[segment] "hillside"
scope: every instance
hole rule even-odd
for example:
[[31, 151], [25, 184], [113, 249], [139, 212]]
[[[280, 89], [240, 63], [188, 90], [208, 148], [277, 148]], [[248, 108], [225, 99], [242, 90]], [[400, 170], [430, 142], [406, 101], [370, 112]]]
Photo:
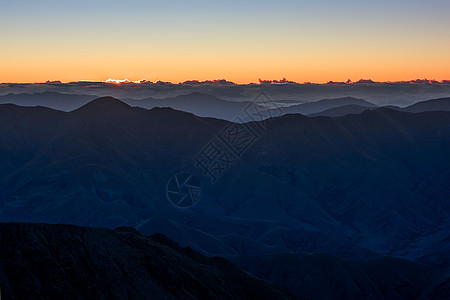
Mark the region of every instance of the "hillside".
[[[312, 252], [324, 252], [339, 256], [358, 259], [389, 255], [442, 266], [449, 266], [447, 233], [449, 229], [450, 135], [450, 117], [448, 112], [409, 113], [378, 109], [338, 118], [310, 118], [299, 115], [288, 115], [263, 122], [245, 124], [255, 136], [240, 156], [233, 152], [217, 137], [234, 123], [201, 117], [167, 108], [144, 109], [131, 107], [115, 99], [106, 97], [98, 99], [70, 113], [59, 112], [50, 109], [0, 105], [0, 220], [10, 222], [71, 223], [86, 226], [114, 227], [133, 226], [145, 234], [162, 233], [185, 246], [190, 246], [206, 254], [225, 256]], [[170, 179], [180, 172], [191, 172], [201, 181], [202, 189], [201, 197], [196, 205], [187, 209], [176, 208], [168, 199], [166, 188]], [[194, 161], [211, 141], [218, 143], [231, 161], [215, 181]]]
[[87, 228], [69, 225], [55, 225], [20, 223], [0, 223], [0, 285], [2, 289], [2, 299], [36, 299], [40, 298], [51, 299], [295, 299], [291, 295], [276, 287], [251, 276], [224, 259], [218, 258], [208, 258], [188, 248], [182, 248], [162, 235], [144, 236], [132, 228], [118, 228], [114, 230]]

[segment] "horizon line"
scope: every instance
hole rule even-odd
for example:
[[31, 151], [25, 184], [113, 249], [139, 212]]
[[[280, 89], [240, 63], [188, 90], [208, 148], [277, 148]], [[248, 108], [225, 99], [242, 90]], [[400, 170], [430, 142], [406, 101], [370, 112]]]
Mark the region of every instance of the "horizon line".
[[64, 82], [60, 80], [48, 80], [44, 82], [2, 82], [1, 85], [6, 84], [60, 84], [83, 83], [102, 83], [114, 85], [120, 85], [159, 84], [170, 84], [174, 85], [189, 84], [221, 84], [244, 85], [272, 85], [295, 84], [299, 85], [310, 84], [318, 85], [337, 84], [367, 84], [374, 83], [372, 84], [381, 83], [429, 83], [433, 84], [440, 83], [450, 83], [450, 80], [440, 80], [423, 78], [419, 78], [408, 80], [386, 81], [375, 81], [371, 79], [360, 79], [356, 81], [349, 79], [345, 81], [311, 82], [309, 81], [299, 82], [288, 80], [284, 77], [280, 80], [267, 80], [259, 78], [257, 82], [238, 83], [224, 79], [200, 80], [187, 80], [182, 82], [162, 81], [163, 80], [152, 81], [144, 79], [140, 80], [116, 79], [109, 78], [105, 80], [86, 80], [70, 81]]

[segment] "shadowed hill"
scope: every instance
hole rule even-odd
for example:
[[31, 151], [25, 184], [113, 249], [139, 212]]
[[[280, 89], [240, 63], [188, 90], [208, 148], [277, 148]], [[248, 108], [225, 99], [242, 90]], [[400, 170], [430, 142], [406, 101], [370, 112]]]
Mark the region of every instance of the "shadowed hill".
[[224, 259], [218, 258], [208, 258], [187, 248], [182, 248], [162, 235], [147, 237], [129, 228], [119, 228], [114, 230], [86, 228], [76, 226], [17, 223], [0, 223], [0, 282], [2, 289], [2, 299], [35, 299], [39, 298], [52, 299], [295, 299], [281, 289], [253, 277]]
[[253, 257], [235, 257], [234, 262], [253, 274], [268, 281], [279, 285], [295, 294], [300, 294], [312, 299], [322, 299], [326, 300], [337, 299], [402, 299], [406, 300], [419, 299], [443, 299], [438, 296], [441, 290], [440, 286], [445, 284], [446, 272], [441, 269], [404, 260], [386, 257], [366, 261], [346, 260], [323, 254], [281, 254], [276, 255]]

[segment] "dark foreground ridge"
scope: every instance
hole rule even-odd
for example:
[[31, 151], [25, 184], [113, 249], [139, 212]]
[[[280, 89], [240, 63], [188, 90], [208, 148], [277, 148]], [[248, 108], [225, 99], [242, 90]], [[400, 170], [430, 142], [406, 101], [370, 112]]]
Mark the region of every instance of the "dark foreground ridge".
[[0, 281], [2, 299], [193, 299], [295, 299], [278, 288], [249, 275], [225, 259], [219, 258], [208, 258], [188, 248], [182, 248], [172, 241], [162, 235], [144, 236], [131, 228], [119, 228], [114, 230], [89, 228], [70, 225], [56, 225], [21, 223], [0, 223]]

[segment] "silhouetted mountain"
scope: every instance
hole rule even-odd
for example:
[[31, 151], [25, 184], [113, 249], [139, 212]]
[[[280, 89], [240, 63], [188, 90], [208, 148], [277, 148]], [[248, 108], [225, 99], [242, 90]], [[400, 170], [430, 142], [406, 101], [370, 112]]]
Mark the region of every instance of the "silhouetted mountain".
[[316, 113], [310, 114], [307, 116], [311, 117], [324, 116], [333, 117], [337, 117], [344, 116], [350, 114], [358, 114], [370, 109], [374, 109], [377, 107], [370, 107], [358, 105], [346, 105], [338, 107], [327, 109], [327, 110]]
[[416, 112], [437, 111], [450, 111], [450, 98], [439, 98], [441, 99], [436, 99], [424, 101], [419, 102], [402, 109], [402, 111], [411, 112], [418, 113]]
[[360, 106], [368, 108], [374, 108], [377, 106], [373, 104], [364, 100], [350, 97], [344, 97], [346, 98], [325, 99], [313, 102], [310, 102], [302, 104], [294, 105], [286, 107], [283, 107], [283, 114], [298, 114], [307, 115], [316, 114], [331, 109], [345, 106], [354, 105]]
[[174, 109], [192, 113], [198, 116], [205, 117], [212, 117], [232, 121], [238, 116], [242, 114], [250, 102], [246, 101], [244, 102], [226, 101], [214, 96], [194, 92], [190, 94], [177, 96], [173, 98], [160, 99], [148, 98], [139, 100], [129, 99], [124, 99], [125, 102], [132, 106], [136, 106], [148, 109], [151, 109], [157, 107], [169, 107]]
[[[9, 105], [0, 106], [0, 221], [14, 221], [68, 223], [91, 226], [133, 226], [146, 234], [163, 233], [183, 245], [189, 245], [203, 253], [227, 256], [310, 252], [315, 253], [323, 252], [351, 258], [373, 258], [382, 255], [391, 255], [444, 266], [449, 265], [447, 254], [450, 213], [449, 199], [450, 183], [450, 112], [407, 113], [384, 109], [377, 109], [339, 118], [310, 118], [299, 115], [287, 115], [262, 122], [252, 122], [241, 126], [256, 137], [238, 157], [224, 143], [224, 134], [235, 132], [233, 123], [209, 118], [204, 118], [167, 108], [146, 109], [130, 107], [111, 98], [102, 98], [69, 113], [40, 108], [26, 108]], [[168, 201], [166, 190], [170, 178], [180, 172], [190, 172], [198, 177], [203, 187], [202, 198], [193, 208], [178, 209]], [[212, 140], [233, 160], [215, 182], [194, 160]]]
[[397, 105], [403, 107], [425, 99], [433, 99], [450, 96], [450, 81], [439, 82], [424, 80], [419, 80], [400, 82], [378, 82], [356, 81], [350, 84], [339, 82], [322, 84], [312, 83], [297, 83], [287, 82], [283, 84], [238, 84], [227, 82], [223, 80], [212, 80], [200, 82], [194, 80], [181, 83], [159, 82], [144, 81], [139, 84], [131, 83], [118, 84], [101, 82], [90, 82], [86, 81], [65, 83], [10, 83], [0, 84], [0, 95], [11, 93], [35, 93], [45, 91], [56, 91], [62, 93], [69, 93], [105, 95], [110, 95], [120, 99], [140, 99], [149, 97], [158, 98], [169, 98], [181, 95], [185, 95], [196, 92], [234, 100], [248, 100], [253, 98], [263, 89], [272, 99], [295, 100], [300, 102], [309, 101], [313, 99], [325, 99], [345, 97], [350, 96], [355, 98], [364, 99], [379, 106], [390, 105]]
[[336, 299], [403, 299], [407, 300], [418, 299], [443, 299], [436, 296], [432, 298], [429, 290], [435, 290], [434, 286], [447, 278], [448, 273], [441, 269], [400, 259], [385, 257], [373, 260], [361, 261], [340, 259], [326, 254], [279, 254], [253, 257], [242, 256], [233, 259], [234, 262], [249, 272], [261, 278], [274, 283], [286, 289], [295, 294], [302, 295], [308, 298], [329, 300]]
[[[242, 114], [250, 102], [240, 102], [223, 100], [214, 96], [193, 92], [193, 93], [174, 97], [161, 99], [147, 98], [139, 100], [133, 99], [124, 99], [123, 101], [129, 105], [149, 109], [157, 107], [169, 107], [175, 109], [193, 113], [198, 116], [209, 117], [213, 117], [232, 121], [238, 116]], [[44, 93], [24, 94], [11, 94], [0, 96], [0, 104], [14, 104], [22, 106], [41, 106], [51, 108], [68, 112], [79, 108], [98, 97], [89, 95], [81, 95], [63, 94], [55, 92], [42, 92]]]
[[119, 228], [114, 230], [87, 228], [69, 225], [57, 225], [14, 223], [0, 223], [0, 285], [2, 289], [2, 299], [164, 299], [295, 299], [279, 288], [253, 277], [222, 258], [208, 258], [188, 248], [182, 248], [172, 241], [162, 235], [144, 236], [131, 228]]
[[127, 104], [117, 99], [112, 97], [107, 96], [105, 97], [101, 97], [94, 100], [85, 105], [79, 109], [77, 110], [85, 110], [96, 109], [100, 111], [104, 111], [106, 109], [110, 110], [111, 109], [124, 109], [129, 108], [131, 107]]
[[382, 106], [383, 108], [388, 109], [399, 111], [402, 111], [402, 108], [398, 106], [392, 105], [385, 105], [387, 106]]
[[22, 106], [42, 106], [68, 112], [73, 110], [91, 101], [98, 96], [88, 95], [64, 94], [56, 92], [44, 92], [42, 93], [38, 93], [28, 94], [24, 93], [18, 94], [9, 94], [0, 96], [0, 104], [14, 104]]
[[[138, 100], [127, 98], [122, 100], [131, 106], [149, 109], [160, 107], [167, 107], [182, 111], [189, 112], [202, 117], [211, 117], [231, 121], [236, 121], [238, 117], [240, 122], [247, 122], [252, 120], [245, 112], [247, 107], [252, 103], [249, 101], [238, 101], [224, 100], [214, 96], [197, 92], [164, 99], [147, 98]], [[286, 107], [286, 103], [297, 103], [303, 101], [289, 100], [274, 101], [271, 105], [275, 106], [280, 105], [282, 109], [278, 108], [271, 110], [270, 116], [279, 116], [283, 114], [301, 114], [314, 117], [319, 116], [339, 117], [349, 114], [357, 114], [369, 109], [374, 109], [378, 106], [364, 100], [350, 97], [327, 99], [317, 101], [291, 105]], [[41, 106], [68, 112], [79, 108], [96, 98], [96, 96], [88, 95], [81, 95], [63, 94], [56, 92], [42, 92], [44, 93], [24, 94], [8, 94], [0, 97], [0, 104], [14, 104], [22, 106]], [[450, 98], [442, 98], [438, 99], [423, 101], [404, 108], [390, 105], [383, 107], [391, 109], [408, 112], [442, 111], [450, 111]]]

